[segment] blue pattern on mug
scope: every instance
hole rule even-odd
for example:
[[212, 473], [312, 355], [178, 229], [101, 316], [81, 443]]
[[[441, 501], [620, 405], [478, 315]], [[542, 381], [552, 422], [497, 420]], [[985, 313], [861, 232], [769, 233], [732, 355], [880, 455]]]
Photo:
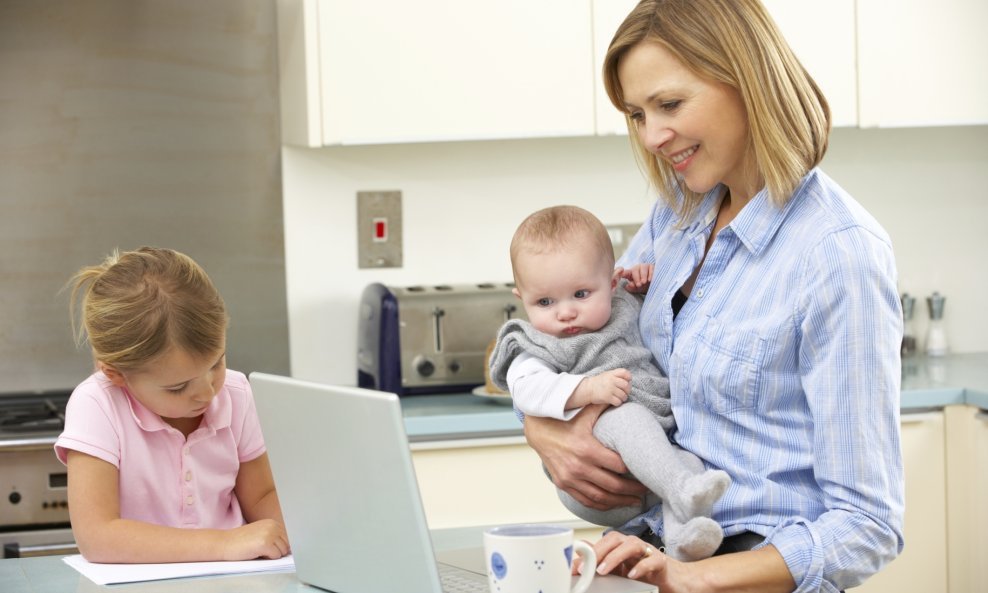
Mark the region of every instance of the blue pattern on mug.
[[507, 571], [506, 563], [502, 555], [498, 552], [494, 552], [491, 557], [491, 568], [497, 579], [504, 579]]
[[572, 567], [572, 562], [573, 546], [569, 546], [564, 549], [564, 553], [568, 567]]

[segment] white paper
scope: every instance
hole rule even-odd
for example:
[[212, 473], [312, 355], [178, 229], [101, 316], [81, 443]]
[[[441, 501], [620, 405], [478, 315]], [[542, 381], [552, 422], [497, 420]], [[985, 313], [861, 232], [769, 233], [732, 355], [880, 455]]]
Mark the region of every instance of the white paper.
[[80, 554], [64, 557], [65, 562], [98, 585], [138, 582], [198, 576], [221, 575], [258, 572], [287, 572], [294, 571], [294, 562], [292, 554], [277, 560], [264, 560], [217, 562], [166, 563], [144, 564], [105, 564], [88, 562]]

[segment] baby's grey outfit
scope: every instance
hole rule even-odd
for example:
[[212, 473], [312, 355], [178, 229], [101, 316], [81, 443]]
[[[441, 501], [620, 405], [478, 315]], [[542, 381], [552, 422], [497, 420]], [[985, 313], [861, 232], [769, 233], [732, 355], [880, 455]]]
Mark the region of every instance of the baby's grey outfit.
[[[683, 526], [696, 517], [709, 517], [712, 505], [726, 488], [728, 477], [722, 472], [707, 472], [698, 457], [670, 443], [667, 435], [674, 427], [668, 379], [662, 375], [641, 338], [638, 326], [640, 299], [620, 286], [612, 300], [612, 316], [608, 323], [597, 332], [561, 338], [546, 335], [524, 320], [510, 320], [500, 329], [490, 363], [491, 379], [500, 389], [508, 390], [506, 379], [509, 366], [520, 353], [525, 352], [538, 358], [557, 372], [592, 376], [616, 368], [625, 368], [631, 372], [631, 389], [626, 403], [603, 412], [595, 425], [594, 436], [604, 445], [619, 453], [632, 474], [662, 500], [666, 518], [670, 509], [677, 517], [665, 523]], [[560, 489], [559, 496], [566, 507], [578, 517], [596, 524], [617, 527], [646, 511], [659, 501], [647, 495], [642, 505], [601, 511], [585, 507]]]

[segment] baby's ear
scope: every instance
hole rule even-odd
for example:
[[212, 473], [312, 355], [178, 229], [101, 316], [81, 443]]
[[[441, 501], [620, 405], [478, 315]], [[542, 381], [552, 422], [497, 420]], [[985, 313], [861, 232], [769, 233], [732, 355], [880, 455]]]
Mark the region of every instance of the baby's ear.
[[103, 362], [98, 362], [97, 365], [100, 371], [104, 373], [107, 377], [115, 386], [122, 387], [126, 386], [126, 381], [122, 373], [114, 367]]

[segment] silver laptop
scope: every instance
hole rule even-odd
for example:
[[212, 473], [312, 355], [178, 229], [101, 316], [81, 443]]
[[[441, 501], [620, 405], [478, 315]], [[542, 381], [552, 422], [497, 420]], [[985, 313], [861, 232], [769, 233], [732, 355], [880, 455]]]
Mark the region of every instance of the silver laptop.
[[[249, 376], [295, 561], [297, 576], [301, 582], [338, 593], [380, 593], [384, 592], [439, 593], [453, 589], [450, 583], [481, 593], [489, 591], [480, 535], [476, 547], [443, 552], [437, 561], [418, 488], [398, 397], [394, 394], [350, 387], [332, 386], [255, 372]], [[596, 577], [588, 591], [595, 593], [641, 593], [658, 591], [653, 586], [617, 577]]]

